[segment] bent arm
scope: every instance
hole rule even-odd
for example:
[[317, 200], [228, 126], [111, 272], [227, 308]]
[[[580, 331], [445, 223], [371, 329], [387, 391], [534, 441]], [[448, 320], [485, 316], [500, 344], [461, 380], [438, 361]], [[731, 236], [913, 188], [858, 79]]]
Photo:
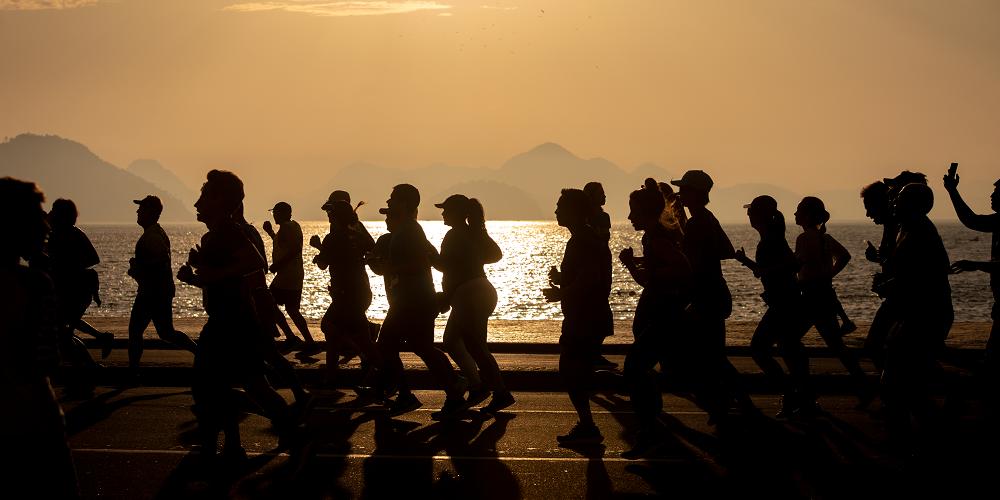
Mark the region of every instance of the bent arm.
[[967, 204], [961, 196], [956, 187], [948, 190], [953, 205], [956, 213], [961, 223], [970, 229], [981, 232], [991, 232], [995, 231], [998, 224], [997, 220], [1000, 216], [999, 214], [985, 215], [976, 214]]

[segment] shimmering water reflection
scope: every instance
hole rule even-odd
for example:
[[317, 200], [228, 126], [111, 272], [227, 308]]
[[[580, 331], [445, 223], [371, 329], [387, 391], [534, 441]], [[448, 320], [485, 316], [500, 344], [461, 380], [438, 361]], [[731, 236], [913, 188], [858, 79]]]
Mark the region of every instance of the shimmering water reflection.
[[[490, 221], [487, 228], [506, 253], [500, 262], [487, 267], [488, 276], [498, 290], [499, 300], [494, 318], [510, 320], [561, 319], [558, 304], [546, 303], [540, 291], [547, 286], [548, 268], [559, 263], [569, 233], [552, 222]], [[127, 317], [135, 291], [135, 284], [125, 273], [136, 241], [142, 230], [134, 225], [83, 225], [83, 229], [90, 236], [103, 261], [98, 267], [102, 280], [103, 307], [91, 307], [91, 315]], [[871, 224], [830, 225], [830, 231], [856, 256], [836, 282], [839, 294], [849, 314], [857, 321], [869, 321], [879, 300], [869, 291], [871, 275], [878, 269], [863, 258], [864, 240], [878, 241], [880, 230]], [[989, 321], [990, 291], [985, 273], [968, 273], [952, 277], [957, 321]], [[726, 261], [724, 271], [734, 294], [734, 320], [757, 320], [763, 309], [758, 281], [735, 261]], [[940, 224], [939, 228], [952, 259], [988, 259], [990, 239], [955, 224]], [[331, 302], [327, 293], [328, 274], [310, 263], [317, 251], [305, 245], [306, 274], [302, 307], [306, 317], [319, 319]], [[617, 319], [631, 319], [639, 289], [615, 259], [611, 304]], [[201, 224], [176, 224], [163, 226], [171, 238], [174, 270], [185, 261], [188, 249], [198, 242], [205, 229]], [[200, 290], [178, 283], [178, 295], [175, 301], [175, 315], [179, 317], [203, 316]], [[614, 225], [611, 245], [613, 256], [629, 245], [640, 251], [639, 236], [626, 222]], [[737, 247], [744, 246], [750, 254], [757, 240], [756, 234], [748, 225], [725, 225], [726, 230]], [[374, 302], [368, 314], [374, 319], [384, 318], [387, 307], [382, 278], [371, 273]], [[429, 239], [438, 248], [448, 228], [439, 221], [420, 221]], [[302, 222], [306, 241], [313, 235], [323, 235], [329, 230], [326, 222]], [[365, 222], [368, 229], [376, 238], [386, 231], [383, 222]], [[789, 227], [789, 239], [793, 242], [799, 228]], [[440, 273], [434, 272], [435, 281], [440, 290]], [[265, 236], [265, 240], [270, 257], [270, 240]]]

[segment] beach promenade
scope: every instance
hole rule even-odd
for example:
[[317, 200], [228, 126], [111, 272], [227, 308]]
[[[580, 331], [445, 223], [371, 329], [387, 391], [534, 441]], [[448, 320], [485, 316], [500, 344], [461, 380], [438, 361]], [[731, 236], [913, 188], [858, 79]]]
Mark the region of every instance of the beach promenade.
[[[121, 339], [102, 370], [95, 399], [63, 402], [83, 496], [90, 498], [465, 498], [629, 498], [638, 496], [784, 498], [892, 498], [907, 494], [938, 494], [951, 498], [989, 497], [998, 459], [972, 369], [980, 351], [952, 348], [938, 391], [942, 433], [918, 459], [904, 460], [890, 453], [878, 401], [866, 410], [856, 409], [843, 368], [820, 349], [812, 349], [812, 365], [823, 413], [814, 419], [785, 421], [770, 418], [779, 408], [779, 396], [772, 391], [742, 347], [730, 347], [730, 358], [743, 376], [762, 415], [737, 415], [723, 426], [708, 425], [706, 414], [684, 397], [665, 395], [664, 444], [644, 460], [630, 461], [619, 456], [632, 445], [635, 423], [619, 372], [600, 372], [598, 394], [592, 399], [597, 423], [606, 438], [602, 445], [585, 449], [558, 448], [554, 436], [568, 430], [577, 418], [559, 384], [555, 346], [543, 344], [496, 344], [497, 357], [518, 403], [495, 417], [469, 410], [459, 422], [437, 423], [429, 417], [444, 401], [417, 358], [404, 354], [404, 362], [424, 407], [393, 419], [378, 405], [362, 405], [350, 389], [319, 387], [324, 354], [302, 360], [289, 355], [316, 398], [298, 442], [279, 444], [266, 419], [248, 403], [242, 429], [250, 460], [235, 470], [205, 469], [196, 450], [189, 384], [191, 355], [150, 341], [143, 359], [142, 385], [124, 387], [126, 358]], [[608, 345], [604, 353], [615, 362], [623, 362], [624, 345]], [[349, 377], [355, 373], [357, 359], [344, 366]], [[864, 364], [873, 384], [877, 376], [871, 364]]]

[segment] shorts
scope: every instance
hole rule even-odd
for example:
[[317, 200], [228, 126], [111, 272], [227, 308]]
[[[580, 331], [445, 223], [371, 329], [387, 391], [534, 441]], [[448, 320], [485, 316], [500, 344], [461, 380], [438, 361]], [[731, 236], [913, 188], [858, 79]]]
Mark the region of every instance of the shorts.
[[273, 298], [276, 305], [282, 305], [288, 308], [296, 309], [300, 306], [302, 294], [302, 289], [287, 289], [271, 287], [270, 290]]

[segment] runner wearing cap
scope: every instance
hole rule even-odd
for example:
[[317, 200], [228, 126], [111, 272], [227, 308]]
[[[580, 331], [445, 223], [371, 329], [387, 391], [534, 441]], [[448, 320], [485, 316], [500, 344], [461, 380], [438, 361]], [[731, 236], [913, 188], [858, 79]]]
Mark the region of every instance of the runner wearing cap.
[[458, 384], [458, 379], [446, 355], [434, 346], [434, 321], [438, 313], [437, 298], [431, 272], [431, 263], [437, 256], [437, 251], [426, 238], [424, 231], [417, 221], [417, 213], [420, 197], [418, 190], [410, 184], [401, 184], [394, 187], [387, 202], [389, 214], [394, 220], [388, 252], [388, 260], [385, 272], [393, 277], [392, 293], [389, 297], [389, 307], [378, 340], [384, 363], [383, 386], [388, 387], [397, 386], [400, 393], [389, 409], [391, 414], [402, 414], [420, 407], [421, 403], [409, 389], [403, 375], [403, 366], [399, 354], [404, 342], [407, 350], [414, 352], [425, 364], [440, 386], [444, 388], [447, 398], [441, 411], [431, 414], [434, 419], [453, 419], [465, 404], [463, 390]]
[[129, 260], [128, 274], [136, 281], [138, 289], [131, 310], [128, 329], [129, 334], [128, 353], [130, 370], [133, 380], [137, 379], [139, 366], [143, 351], [143, 334], [152, 321], [158, 338], [194, 353], [198, 347], [185, 333], [174, 329], [172, 303], [175, 294], [169, 237], [158, 223], [163, 208], [161, 200], [156, 195], [148, 195], [142, 199], [133, 201], [137, 206], [137, 224], [144, 230], [135, 246], [135, 256]]
[[295, 336], [278, 306], [284, 306], [289, 317], [303, 336], [306, 343], [305, 351], [315, 350], [315, 343], [305, 319], [301, 313], [300, 308], [304, 278], [303, 259], [303, 235], [300, 225], [292, 219], [292, 207], [287, 202], [277, 202], [270, 211], [279, 229], [275, 232], [269, 220], [265, 221], [262, 227], [264, 231], [273, 241], [272, 260], [268, 270], [276, 274], [269, 286], [275, 305], [275, 322], [285, 335], [289, 347], [301, 341]]
[[735, 258], [735, 251], [731, 242], [713, 213], [707, 209], [710, 191], [714, 183], [708, 174], [700, 170], [686, 171], [682, 178], [670, 183], [679, 187], [678, 194], [682, 204], [688, 209], [690, 215], [684, 229], [683, 249], [693, 269], [692, 318], [697, 344], [692, 346], [694, 355], [702, 357], [705, 373], [701, 389], [704, 404], [709, 412], [711, 422], [716, 422], [727, 414], [730, 400], [735, 397], [745, 410], [754, 410], [753, 404], [740, 382], [739, 373], [729, 361], [726, 355], [726, 320], [732, 312], [732, 297], [722, 272], [721, 260]]
[[486, 231], [483, 207], [478, 200], [456, 193], [434, 207], [441, 208], [444, 224], [451, 227], [442, 240], [440, 256], [433, 265], [442, 272], [442, 292], [439, 296], [439, 305], [442, 311], [451, 308], [443, 340], [445, 349], [458, 366], [469, 383], [468, 407], [474, 406], [492, 395], [492, 400], [483, 410], [493, 413], [514, 403], [513, 395], [505, 388], [498, 364], [488, 348], [487, 341], [488, 319], [497, 305], [497, 292], [486, 276], [483, 265], [498, 262], [502, 257], [502, 251]]
[[[796, 277], [799, 265], [785, 237], [785, 219], [777, 207], [777, 202], [770, 196], [757, 196], [751, 203], [745, 206], [751, 225], [760, 235], [754, 259], [750, 259], [742, 247], [736, 253], [736, 259], [760, 279], [764, 290], [762, 297], [767, 307], [754, 332], [750, 345], [752, 357], [768, 378], [783, 392], [778, 417], [787, 417], [812, 414], [816, 410], [815, 396], [807, 387], [809, 368], [809, 361], [801, 340], [808, 329], [808, 325], [802, 312], [803, 305]], [[770, 351], [777, 344], [790, 372], [787, 376]]]

